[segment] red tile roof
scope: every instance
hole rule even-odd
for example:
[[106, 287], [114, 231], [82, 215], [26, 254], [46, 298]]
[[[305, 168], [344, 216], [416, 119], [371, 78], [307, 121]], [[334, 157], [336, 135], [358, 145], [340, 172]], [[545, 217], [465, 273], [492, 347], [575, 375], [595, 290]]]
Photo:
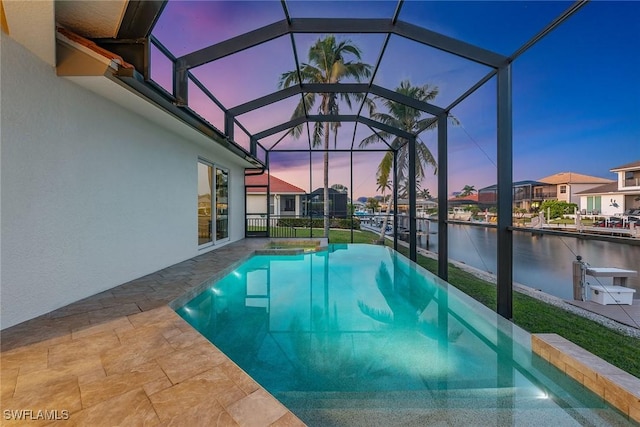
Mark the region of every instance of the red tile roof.
[[[298, 187], [278, 178], [272, 174], [270, 177], [270, 192], [273, 193], [283, 194], [287, 193], [292, 194], [306, 194], [306, 191]], [[245, 176], [245, 184], [248, 186], [266, 186], [267, 184], [268, 175], [266, 173], [261, 175], [253, 175]], [[261, 187], [248, 188], [248, 193], [255, 193], [259, 194], [266, 193], [266, 187], [260, 188]]]
[[478, 194], [470, 194], [472, 195], [462, 196], [454, 196], [449, 198], [448, 201], [453, 201], [462, 202], [467, 201], [475, 203], [479, 202], [478, 201]]
[[99, 46], [94, 42], [83, 37], [65, 28], [58, 26], [56, 29], [58, 33], [59, 33], [68, 39], [83, 46], [108, 59], [114, 61], [124, 68], [134, 69], [134, 66], [125, 61], [121, 56], [113, 53]]

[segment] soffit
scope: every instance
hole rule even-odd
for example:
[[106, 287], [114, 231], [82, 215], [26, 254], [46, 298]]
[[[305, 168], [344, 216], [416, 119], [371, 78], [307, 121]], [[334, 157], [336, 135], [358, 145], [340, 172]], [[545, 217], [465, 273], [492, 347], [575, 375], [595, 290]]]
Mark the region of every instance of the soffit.
[[117, 36], [124, 13], [128, 4], [128, 0], [92, 1], [86, 0], [63, 0], [55, 2], [55, 16], [57, 23], [69, 29], [78, 34], [88, 38], [113, 38]]
[[56, 58], [55, 55], [55, 21], [54, 10], [55, 8], [53, 0], [47, 1], [3, 1], [2, 4], [10, 37], [22, 45], [48, 64], [54, 66]]
[[56, 23], [60, 24], [85, 37], [92, 38], [111, 38], [117, 35], [128, 0], [91, 1], [83, 0], [64, 1], [40, 0], [38, 1], [3, 1], [2, 4], [10, 37], [28, 49], [41, 59], [52, 66], [56, 66], [55, 31]]

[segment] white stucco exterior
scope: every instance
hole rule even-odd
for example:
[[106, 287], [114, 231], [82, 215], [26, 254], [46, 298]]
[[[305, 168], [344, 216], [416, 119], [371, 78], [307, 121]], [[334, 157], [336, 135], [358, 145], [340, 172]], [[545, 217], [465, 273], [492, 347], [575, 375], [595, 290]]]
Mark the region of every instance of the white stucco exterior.
[[[579, 209], [584, 210], [587, 214], [592, 215], [594, 209], [597, 211], [597, 214], [594, 214], [599, 216], [619, 216], [622, 215], [624, 211], [623, 206], [624, 195], [614, 194], [613, 193], [592, 194], [580, 196]], [[589, 209], [589, 206], [595, 206], [598, 203], [601, 209], [595, 209], [595, 208]], [[588, 200], [590, 198], [592, 199], [591, 205], [589, 204]], [[599, 202], [596, 202], [595, 199], [599, 198]]]
[[1, 46], [1, 237], [0, 268], [1, 330], [8, 327], [202, 253], [197, 244], [197, 164], [199, 156], [230, 171], [229, 242], [244, 238], [244, 169], [239, 158], [212, 142], [208, 145], [193, 142], [67, 80], [56, 76], [54, 68], [8, 37], [2, 35]]
[[[591, 189], [602, 184], [586, 183], [587, 184], [581, 183], [563, 183], [556, 186], [557, 201], [564, 201], [570, 203], [574, 203], [580, 205], [581, 196], [575, 193], [577, 193]], [[564, 186], [564, 193], [561, 191]]]
[[[277, 193], [270, 196], [273, 197], [273, 210], [272, 215], [283, 216], [294, 216], [299, 217], [301, 214], [301, 196], [298, 194]], [[247, 210], [248, 214], [266, 213], [268, 210], [266, 194], [248, 193], [246, 198]], [[294, 198], [294, 210], [287, 211], [283, 205], [281, 196]], [[255, 217], [260, 215], [248, 215]]]

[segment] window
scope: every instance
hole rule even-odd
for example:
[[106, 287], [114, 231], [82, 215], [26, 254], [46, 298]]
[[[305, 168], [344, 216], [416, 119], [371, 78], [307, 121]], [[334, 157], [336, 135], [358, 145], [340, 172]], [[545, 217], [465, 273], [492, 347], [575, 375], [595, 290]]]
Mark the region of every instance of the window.
[[562, 185], [559, 187], [560, 193], [561, 194], [566, 194], [567, 190], [567, 186], [566, 185]]
[[295, 196], [288, 196], [282, 198], [284, 202], [284, 211], [287, 212], [295, 212]]
[[589, 214], [593, 214], [595, 215], [600, 213], [601, 211], [601, 196], [588, 196], [587, 199], [587, 213]]
[[269, 212], [272, 216], [274, 214], [275, 210], [274, 206], [275, 200], [275, 199], [274, 195], [271, 195], [269, 201]]
[[229, 238], [228, 209], [229, 185], [228, 181], [229, 177], [228, 171], [210, 164], [203, 160], [198, 160], [198, 201], [197, 205], [198, 213], [198, 245], [213, 244], [215, 235], [215, 241]]

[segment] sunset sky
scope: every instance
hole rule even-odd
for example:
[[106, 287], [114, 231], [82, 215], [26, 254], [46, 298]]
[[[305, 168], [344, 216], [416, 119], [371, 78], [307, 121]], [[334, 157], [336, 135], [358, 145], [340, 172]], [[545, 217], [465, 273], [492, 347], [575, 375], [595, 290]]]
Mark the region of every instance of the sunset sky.
[[[514, 180], [537, 179], [559, 172], [572, 172], [614, 178], [608, 169], [640, 159], [640, 2], [595, 1], [588, 4], [566, 22], [515, 61], [513, 67], [513, 112]], [[568, 7], [572, 2], [526, 2], [406, 1], [402, 7], [399, 19], [508, 56]], [[172, 1], [166, 7], [153, 33], [174, 55], [179, 56], [283, 19], [283, 10], [279, 1]], [[462, 124], [449, 127], [449, 192], [458, 191], [467, 184], [478, 189], [496, 182], [496, 85], [493, 79], [451, 112]], [[430, 84], [440, 88], [434, 104], [445, 107], [486, 74], [489, 68], [397, 36], [392, 36], [374, 80], [375, 84], [394, 90], [406, 78], [416, 85]], [[296, 67], [289, 35], [191, 70], [227, 109], [277, 90], [280, 74]], [[377, 1], [286, 1], [292, 18], [309, 17], [391, 18], [397, 2]], [[311, 182], [308, 153], [271, 153], [271, 173], [309, 191], [322, 186], [322, 153], [314, 152]], [[237, 118], [250, 132], [256, 133], [288, 120], [300, 97], [293, 97]], [[353, 198], [376, 195], [375, 175], [382, 153], [354, 153]], [[189, 86], [189, 105], [219, 129], [223, 129], [223, 112], [193, 86]], [[375, 65], [385, 37], [381, 34], [349, 34], [336, 37], [350, 40], [362, 49], [362, 61]], [[339, 183], [351, 188], [348, 153], [331, 153], [330, 184]], [[172, 84], [167, 60], [157, 52], [152, 52], [152, 78], [169, 90]], [[294, 34], [300, 61], [305, 62], [309, 48], [322, 34]], [[350, 148], [355, 124], [344, 123], [339, 132], [338, 148]], [[307, 148], [307, 139], [297, 140], [286, 137], [276, 148]], [[436, 156], [436, 132], [428, 131], [419, 135]], [[436, 196], [437, 180], [431, 170], [421, 186]], [[358, 125], [354, 144], [372, 133], [368, 128]], [[269, 149], [285, 132], [260, 141]], [[236, 128], [236, 141], [246, 147], [249, 138]], [[346, 105], [341, 105], [341, 114], [355, 114]]]

